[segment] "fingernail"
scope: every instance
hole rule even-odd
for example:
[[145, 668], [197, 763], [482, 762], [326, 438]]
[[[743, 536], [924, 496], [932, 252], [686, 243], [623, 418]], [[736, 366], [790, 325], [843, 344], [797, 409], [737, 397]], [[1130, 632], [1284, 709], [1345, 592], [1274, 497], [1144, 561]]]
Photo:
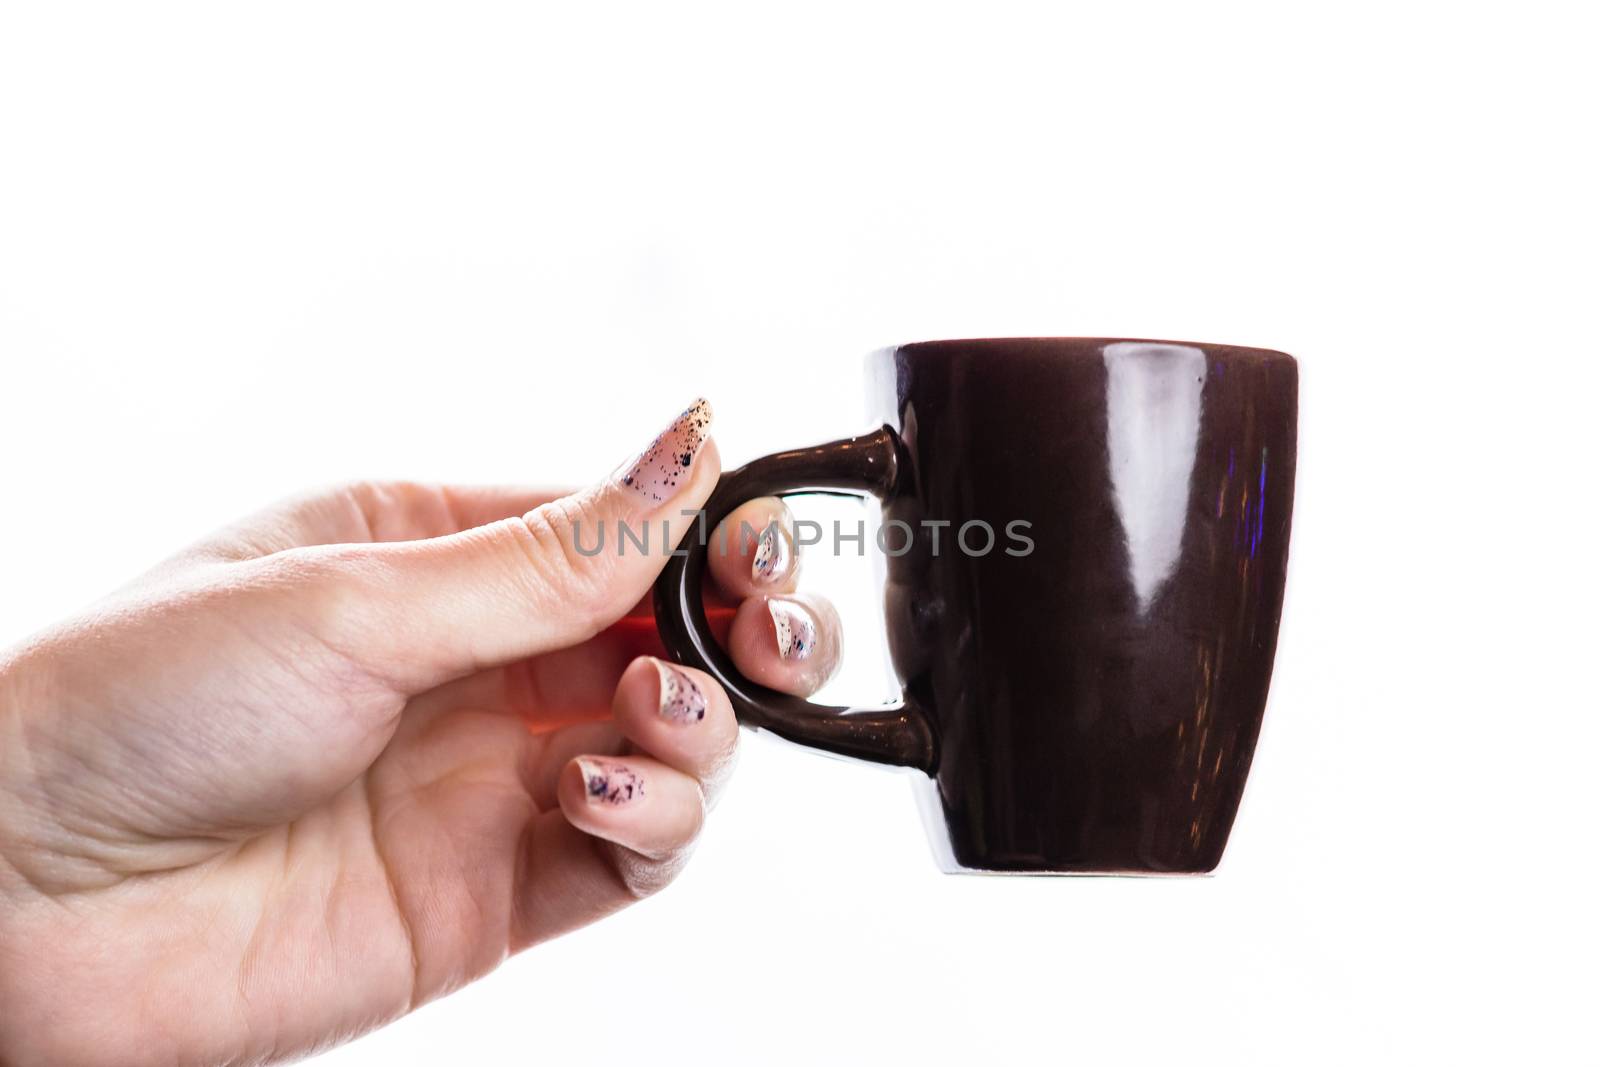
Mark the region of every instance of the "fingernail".
[[635, 459], [619, 468], [617, 475], [619, 481], [654, 503], [662, 503], [672, 498], [686, 481], [693, 460], [707, 439], [713, 413], [708, 402], [702, 397], [692, 404]]
[[778, 654], [782, 660], [799, 660], [808, 657], [816, 646], [817, 628], [815, 621], [806, 609], [791, 601], [776, 599], [768, 599], [767, 604], [774, 626]]
[[768, 524], [760, 535], [756, 545], [751, 568], [752, 580], [759, 584], [776, 584], [787, 576], [794, 558], [787, 537], [782, 531], [777, 521]]
[[576, 761], [584, 781], [586, 797], [590, 804], [622, 805], [644, 795], [644, 780], [624, 764], [581, 758]]
[[704, 719], [707, 705], [703, 692], [691, 676], [675, 666], [658, 659], [654, 659], [659, 679], [659, 715], [669, 721], [679, 723], [694, 723]]

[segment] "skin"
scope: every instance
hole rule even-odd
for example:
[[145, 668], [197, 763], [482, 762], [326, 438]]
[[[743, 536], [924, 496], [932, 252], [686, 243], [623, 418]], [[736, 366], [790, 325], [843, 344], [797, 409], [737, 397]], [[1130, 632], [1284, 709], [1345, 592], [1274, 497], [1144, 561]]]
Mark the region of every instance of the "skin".
[[[564, 497], [527, 491], [363, 484], [303, 498], [245, 520], [192, 547], [91, 609], [0, 655], [0, 1057], [3, 1065], [263, 1063], [348, 1040], [487, 973], [510, 954], [603, 917], [664, 887], [681, 868], [734, 760], [738, 731], [724, 692], [706, 675], [690, 672], [707, 699], [704, 719], [674, 723], [658, 714], [657, 638], [644, 601], [663, 558], [573, 552], [575, 522], [667, 519], [703, 504], [720, 471], [714, 443], [705, 445], [672, 499], [658, 506], [614, 481]], [[736, 663], [750, 676], [792, 693], [811, 693], [837, 664], [837, 617], [815, 599], [819, 648], [803, 662], [781, 662], [763, 598], [793, 594], [797, 556], [768, 581], [752, 575], [750, 546], [734, 539], [726, 556], [712, 552], [710, 606]], [[627, 804], [592, 803], [575, 759], [587, 755], [626, 765], [647, 787]], [[787, 519], [778, 500], [749, 502], [729, 522]]]

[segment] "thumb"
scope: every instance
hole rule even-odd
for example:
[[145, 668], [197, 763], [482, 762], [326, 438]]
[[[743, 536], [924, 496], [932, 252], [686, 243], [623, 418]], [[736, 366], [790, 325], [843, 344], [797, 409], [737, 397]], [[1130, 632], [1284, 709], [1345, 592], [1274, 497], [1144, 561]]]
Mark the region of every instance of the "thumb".
[[711, 407], [701, 398], [682, 413], [639, 454], [602, 483], [545, 504], [526, 514], [435, 539], [301, 550], [316, 560], [310, 569], [319, 590], [317, 632], [345, 657], [404, 692], [415, 693], [472, 672], [584, 641], [624, 616], [649, 590], [672, 551], [694, 524], [721, 471], [717, 450], [708, 437]]

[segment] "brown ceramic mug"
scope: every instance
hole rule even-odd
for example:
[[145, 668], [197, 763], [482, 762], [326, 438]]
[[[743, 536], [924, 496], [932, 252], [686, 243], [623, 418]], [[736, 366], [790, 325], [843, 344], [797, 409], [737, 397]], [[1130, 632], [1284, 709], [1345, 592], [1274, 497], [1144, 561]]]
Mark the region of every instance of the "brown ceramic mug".
[[879, 351], [868, 358], [869, 390], [883, 426], [863, 436], [767, 456], [724, 475], [707, 506], [705, 530], [752, 497], [844, 488], [882, 501], [890, 648], [905, 694], [895, 708], [827, 708], [750, 683], [711, 636], [700, 596], [708, 549], [691, 538], [667, 566], [656, 588], [657, 623], [672, 655], [719, 678], [741, 722], [832, 753], [916, 768], [933, 846], [945, 870], [1063, 873], [1199, 873], [1220, 861], [1245, 783], [1266, 700], [1284, 591], [1296, 454], [1297, 369], [1293, 358], [1275, 351], [1215, 345], [1117, 339], [996, 339], [917, 343]]

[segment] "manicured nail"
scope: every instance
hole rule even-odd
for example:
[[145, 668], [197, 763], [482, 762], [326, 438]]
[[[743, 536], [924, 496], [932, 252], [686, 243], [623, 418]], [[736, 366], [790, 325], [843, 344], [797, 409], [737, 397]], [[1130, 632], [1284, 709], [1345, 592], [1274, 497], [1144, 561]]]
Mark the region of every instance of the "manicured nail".
[[712, 413], [709, 403], [701, 397], [691, 405], [636, 458], [617, 471], [618, 480], [654, 503], [662, 503], [672, 498], [686, 481], [693, 460], [707, 439]]
[[788, 540], [777, 521], [768, 524], [759, 536], [752, 561], [752, 580], [758, 584], [775, 584], [784, 579], [789, 572], [793, 558]]
[[659, 681], [659, 715], [669, 721], [679, 723], [694, 723], [705, 719], [707, 704], [703, 692], [691, 676], [674, 665], [655, 658]]
[[584, 781], [587, 800], [591, 804], [622, 805], [644, 795], [644, 780], [629, 768], [619, 763], [580, 758], [576, 761]]
[[798, 604], [787, 600], [769, 599], [767, 604], [774, 626], [777, 648], [780, 658], [784, 660], [797, 660], [807, 658], [815, 648], [817, 637], [817, 626], [809, 612]]

